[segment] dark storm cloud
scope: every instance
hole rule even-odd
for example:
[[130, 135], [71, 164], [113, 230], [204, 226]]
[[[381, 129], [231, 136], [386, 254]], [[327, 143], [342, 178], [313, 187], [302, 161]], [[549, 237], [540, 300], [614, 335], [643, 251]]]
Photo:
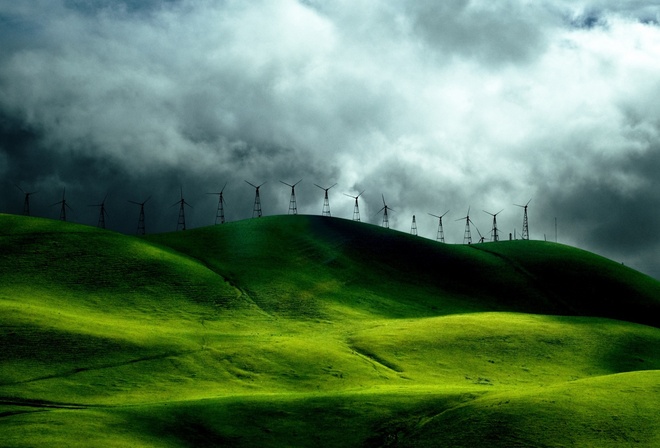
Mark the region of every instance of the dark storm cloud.
[[[290, 189], [278, 181], [302, 183], [296, 187], [299, 213], [321, 214], [323, 192], [314, 185], [339, 185], [328, 192], [333, 216], [351, 218], [354, 201], [345, 195], [366, 191], [360, 201], [363, 221], [380, 224], [383, 195], [392, 209], [391, 227], [408, 232], [415, 213], [420, 235], [434, 239], [438, 220], [427, 215], [451, 210], [444, 223], [448, 242], [461, 244], [467, 208], [481, 233], [488, 236], [492, 217], [482, 210], [496, 212], [503, 237], [521, 232], [523, 210], [513, 205], [530, 201], [530, 237], [553, 239], [556, 217], [561, 241], [602, 253], [660, 278], [660, 267], [653, 260], [658, 249], [655, 176], [660, 148], [660, 108], [656, 101], [660, 63], [657, 11], [644, 2], [493, 2], [259, 1], [36, 1], [0, 5], [0, 172], [4, 179], [1, 210], [20, 213], [23, 195], [12, 183], [37, 193], [33, 198], [35, 215], [56, 218], [63, 188], [73, 209], [70, 219], [94, 226], [99, 212], [95, 207], [107, 194], [108, 228], [134, 233], [140, 208], [128, 202], [152, 198], [146, 206], [147, 232], [175, 230], [180, 193], [194, 207], [185, 209], [188, 227], [213, 224], [218, 196], [206, 194], [225, 188], [227, 220], [250, 218], [255, 190], [244, 181], [265, 185], [260, 190], [264, 214], [287, 213]], [[631, 225], [635, 232], [616, 232]]]

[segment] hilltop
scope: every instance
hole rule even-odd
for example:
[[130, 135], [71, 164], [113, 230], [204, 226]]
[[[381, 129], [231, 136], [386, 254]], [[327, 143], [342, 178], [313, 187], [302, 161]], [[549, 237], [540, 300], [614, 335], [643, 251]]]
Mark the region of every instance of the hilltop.
[[337, 218], [329, 219], [317, 216], [278, 216], [238, 222], [186, 232], [149, 236], [147, 240], [169, 246], [202, 262], [211, 269], [229, 279], [237, 278], [245, 291], [253, 290], [260, 306], [267, 310], [289, 310], [293, 315], [311, 313], [333, 313], [349, 302], [352, 314], [359, 309], [371, 316], [392, 317], [417, 317], [481, 311], [508, 311], [530, 313], [609, 317], [660, 327], [658, 282], [636, 271], [589, 252], [552, 242], [523, 240], [467, 245], [449, 245], [376, 226]]
[[660, 440], [660, 282], [600, 256], [568, 246], [540, 241], [507, 241], [469, 245], [448, 245], [367, 224], [318, 216], [275, 216], [141, 238], [53, 220], [0, 215], [0, 433], [8, 446], [84, 446], [92, 439], [100, 446], [197, 446], [201, 444], [243, 446], [379, 446], [397, 443], [402, 446], [471, 446], [487, 440], [490, 446], [535, 445], [655, 446]]

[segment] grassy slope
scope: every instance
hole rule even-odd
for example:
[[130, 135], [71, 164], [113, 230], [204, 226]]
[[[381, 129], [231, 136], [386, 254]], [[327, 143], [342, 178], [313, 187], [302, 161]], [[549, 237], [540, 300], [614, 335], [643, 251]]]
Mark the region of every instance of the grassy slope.
[[[447, 245], [347, 220], [303, 216], [263, 218], [173, 234], [153, 235], [146, 240], [54, 221], [0, 215], [0, 398], [0, 431], [9, 446], [34, 446], [49, 440], [53, 445], [84, 446], [91, 435], [103, 445], [182, 446], [224, 441], [237, 446], [330, 445], [434, 444], [439, 440], [465, 447], [486, 436], [495, 447], [534, 441], [539, 445], [606, 445], [629, 440], [653, 447], [660, 436], [657, 399], [660, 374], [660, 287], [656, 281], [603, 258], [565, 246], [533, 241], [463, 246]], [[575, 428], [569, 434], [554, 429], [569, 423]]]

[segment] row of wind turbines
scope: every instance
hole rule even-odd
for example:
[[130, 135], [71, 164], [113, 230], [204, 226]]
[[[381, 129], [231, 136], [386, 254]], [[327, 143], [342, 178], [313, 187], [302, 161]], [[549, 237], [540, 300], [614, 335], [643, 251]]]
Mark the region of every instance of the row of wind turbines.
[[[470, 206], [465, 216], [454, 221], [465, 221], [463, 244], [473, 244], [471, 226], [475, 228], [479, 236], [478, 242], [484, 242], [487, 238], [482, 235], [470, 217]], [[177, 230], [186, 230], [185, 207], [193, 207], [183, 198], [183, 190], [181, 186], [180, 191], [180, 199], [173, 203], [170, 207], [179, 206]], [[137, 229], [137, 235], [146, 235], [145, 216], [145, 205], [151, 199], [151, 195], [145, 200], [141, 202], [131, 200], [127, 201], [139, 207], [139, 213]], [[226, 203], [224, 193], [227, 182], [219, 192], [206, 193], [219, 196], [215, 220], [215, 224], [222, 224], [226, 222], [225, 218], [224, 207]], [[302, 179], [292, 184], [280, 180], [279, 182], [289, 187], [291, 191], [288, 210], [288, 214], [298, 215], [295, 187], [303, 181]], [[257, 218], [262, 216], [260, 189], [266, 182], [256, 185], [246, 180], [244, 181], [255, 189], [255, 197], [252, 218]], [[313, 185], [324, 191], [323, 205], [321, 215], [331, 217], [328, 191], [335, 187], [337, 183], [327, 187], [316, 184]], [[88, 206], [99, 207], [98, 227], [106, 229], [105, 220], [108, 214], [105, 205], [107, 196], [98, 204], [89, 204]], [[59, 220], [67, 221], [67, 210], [71, 209], [66, 198], [66, 189], [63, 189], [62, 199], [50, 206], [60, 205]], [[483, 211], [493, 217], [490, 235], [490, 241], [496, 242], [500, 240], [497, 217], [503, 210], [494, 213]], [[443, 219], [449, 210], [441, 215], [429, 213], [427, 214], [438, 219], [438, 224], [436, 240], [443, 243], [445, 242]], [[529, 233], [527, 209], [531, 199], [525, 205], [513, 204], [524, 209], [522, 233], [521, 239], [525, 240], [529, 239]], [[382, 194], [383, 207], [376, 214], [383, 213], [382, 222], [382, 227], [389, 228], [389, 212], [396, 211], [388, 206]], [[30, 216], [30, 197], [38, 192], [27, 192], [18, 185], [14, 184], [24, 195], [23, 215]], [[352, 220], [361, 222], [359, 206], [359, 198], [364, 194], [364, 190], [355, 196], [343, 193], [347, 196], [355, 200]], [[413, 214], [410, 234], [418, 235], [416, 218]]]
[[[468, 207], [468, 211], [465, 217], [457, 219], [456, 221], [466, 220], [463, 244], [473, 244], [470, 225], [472, 224], [479, 235], [479, 242], [484, 242], [485, 238], [479, 231], [470, 218], [470, 207]], [[245, 182], [255, 188], [255, 200], [253, 210], [253, 217], [261, 217], [262, 213], [260, 197], [260, 189], [266, 182], [259, 185], [255, 185], [246, 180]], [[302, 180], [301, 178], [298, 182], [291, 184], [281, 181], [281, 183], [291, 188], [288, 214], [297, 214], [297, 205], [295, 192], [295, 188]], [[329, 190], [337, 185], [336, 183], [328, 187], [324, 187], [315, 183], [314, 185], [324, 191], [324, 199], [322, 211], [322, 216], [331, 216], [328, 193]], [[448, 210], [441, 215], [427, 213], [431, 216], [438, 218], [438, 227], [436, 240], [445, 243], [443, 223], [442, 219], [450, 211]], [[529, 233], [527, 209], [531, 199], [525, 205], [513, 204], [524, 209], [523, 228], [521, 239], [525, 240], [529, 239]], [[381, 195], [383, 206], [377, 213], [383, 212], [382, 226], [389, 229], [389, 217], [388, 212], [395, 211], [388, 206], [383, 195]], [[483, 211], [493, 217], [493, 222], [490, 241], [496, 242], [500, 240], [499, 235], [499, 230], [497, 224], [497, 216], [502, 210], [496, 213], [492, 213]], [[354, 206], [353, 217], [353, 221], [361, 221], [359, 207], [359, 197], [364, 193], [364, 189], [356, 197], [345, 193], [343, 195], [353, 198], [355, 202]], [[218, 213], [216, 217], [216, 225], [219, 216], [224, 223], [223, 201], [222, 192], [224, 189], [219, 193]], [[418, 235], [417, 229], [416, 216], [412, 215], [411, 234]]]

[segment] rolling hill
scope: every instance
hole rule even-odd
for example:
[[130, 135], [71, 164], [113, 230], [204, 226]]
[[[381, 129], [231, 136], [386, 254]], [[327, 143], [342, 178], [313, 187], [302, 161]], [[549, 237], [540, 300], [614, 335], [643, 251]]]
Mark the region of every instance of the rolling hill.
[[660, 438], [660, 282], [603, 257], [568, 246], [540, 241], [509, 241], [469, 245], [447, 245], [371, 225], [317, 216], [275, 216], [141, 238], [47, 219], [0, 215], [0, 445], [5, 446], [142, 446], [615, 446], [658, 446]]

